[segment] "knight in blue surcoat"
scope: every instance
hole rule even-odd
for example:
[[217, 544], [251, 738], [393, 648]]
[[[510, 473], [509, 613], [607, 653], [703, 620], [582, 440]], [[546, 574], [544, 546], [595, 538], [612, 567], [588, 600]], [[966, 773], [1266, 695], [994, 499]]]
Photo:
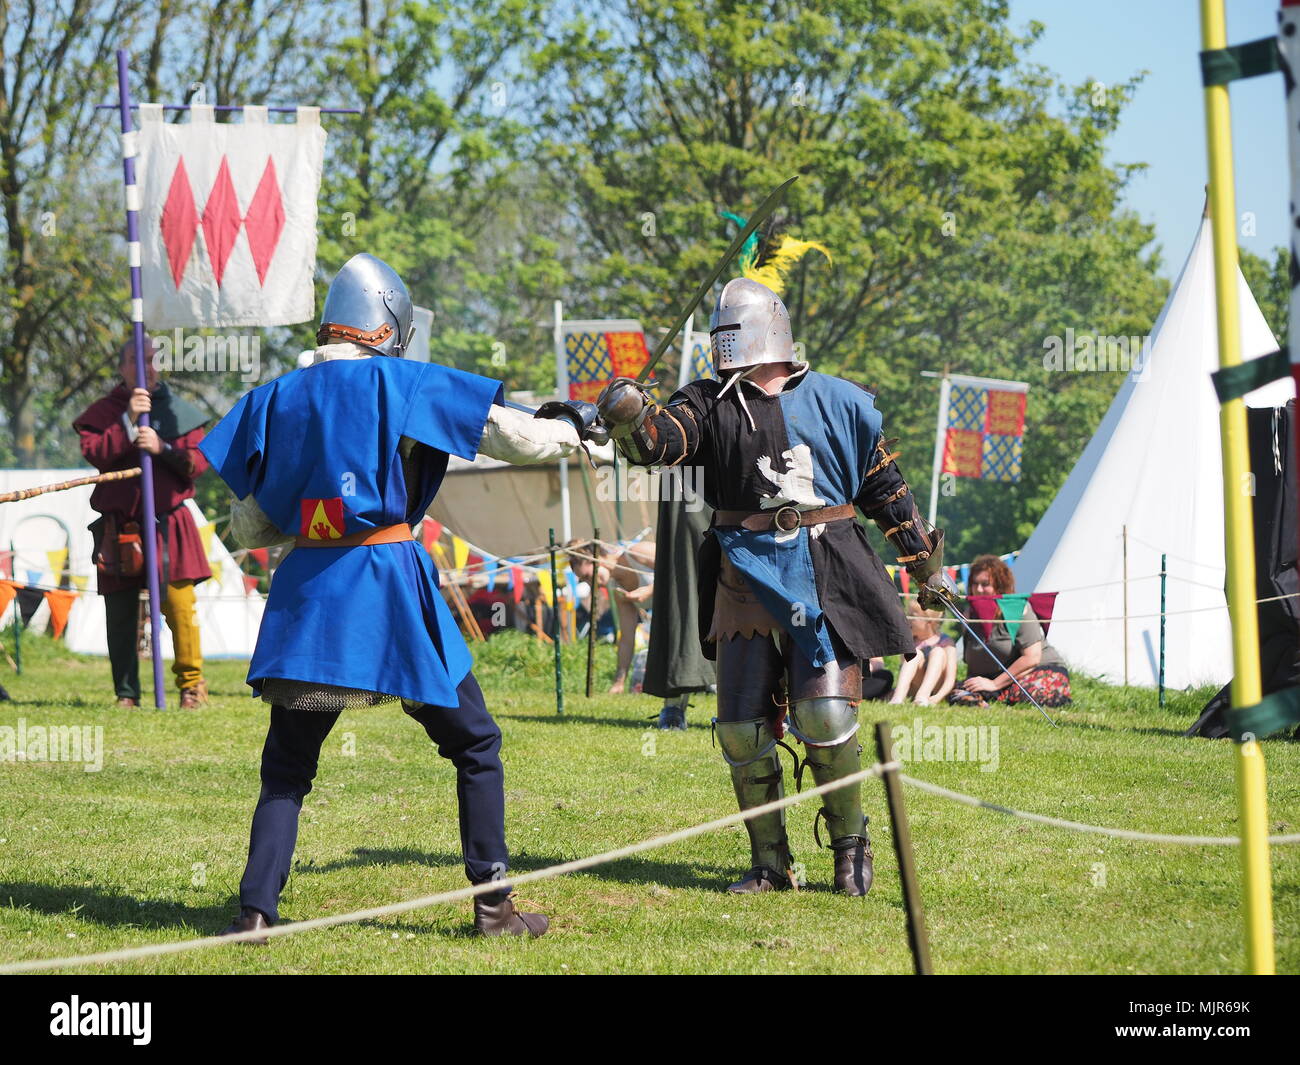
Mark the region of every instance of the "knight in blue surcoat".
[[225, 933], [264, 929], [279, 919], [278, 901], [289, 875], [302, 799], [311, 789], [321, 746], [342, 710], [399, 700], [456, 769], [460, 830], [466, 875], [473, 884], [500, 880], [501, 889], [475, 898], [475, 929], [484, 934], [542, 935], [547, 917], [515, 910], [508, 888], [501, 736], [474, 677], [470, 652], [442, 596], [432, 560], [411, 533], [435, 497], [452, 455], [471, 460], [478, 453], [520, 465], [566, 457], [579, 449], [595, 413], [570, 404], [549, 404], [535, 417], [504, 405], [502, 384], [467, 371], [402, 359], [413, 334], [413, 307], [407, 289], [394, 269], [364, 253], [347, 262], [328, 289], [313, 362], [245, 394], [202, 443], [202, 451], [238, 499], [232, 509], [232, 532], [243, 547], [294, 544], [274, 575], [247, 681], [270, 707], [270, 724], [261, 759], [261, 790], [252, 821], [248, 861], [240, 886], [240, 914]]

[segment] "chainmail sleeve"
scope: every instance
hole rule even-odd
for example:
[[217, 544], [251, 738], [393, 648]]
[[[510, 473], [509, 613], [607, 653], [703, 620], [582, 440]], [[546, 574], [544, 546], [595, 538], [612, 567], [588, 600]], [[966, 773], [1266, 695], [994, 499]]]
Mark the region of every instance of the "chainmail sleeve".
[[854, 502], [866, 517], [875, 522], [897, 554], [897, 561], [914, 574], [925, 571], [927, 563], [938, 547], [937, 536], [920, 514], [911, 490], [895, 462], [900, 452], [889, 452], [889, 446], [895, 442], [882, 437], [872, 455], [872, 465], [865, 476], [862, 488]]

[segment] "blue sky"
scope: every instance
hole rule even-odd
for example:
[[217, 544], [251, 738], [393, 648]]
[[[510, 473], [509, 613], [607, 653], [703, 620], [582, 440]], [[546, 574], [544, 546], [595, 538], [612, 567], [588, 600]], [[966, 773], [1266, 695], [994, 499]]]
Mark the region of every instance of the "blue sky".
[[[1019, 30], [1034, 20], [1046, 26], [1039, 43], [1028, 53], [1031, 61], [1048, 67], [1071, 84], [1087, 81], [1122, 82], [1142, 70], [1148, 71], [1111, 142], [1110, 161], [1149, 164], [1148, 170], [1132, 179], [1126, 202], [1145, 221], [1155, 223], [1163, 255], [1162, 273], [1172, 278], [1179, 269], [1199, 226], [1207, 174], [1203, 97], [1200, 84], [1198, 55], [1200, 48], [1199, 4], [1194, 0], [1011, 0], [1011, 25]], [[1248, 211], [1255, 214], [1256, 236], [1239, 233], [1240, 246], [1262, 256], [1287, 243], [1289, 185], [1282, 76], [1276, 73], [1234, 83], [1231, 92], [1238, 217]], [[1277, 0], [1227, 0], [1228, 42], [1236, 44], [1276, 34]]]

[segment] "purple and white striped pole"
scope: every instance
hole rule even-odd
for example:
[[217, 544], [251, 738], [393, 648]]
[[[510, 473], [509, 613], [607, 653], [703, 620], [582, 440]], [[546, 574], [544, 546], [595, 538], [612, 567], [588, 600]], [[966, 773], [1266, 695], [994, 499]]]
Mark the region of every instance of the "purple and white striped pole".
[[[138, 152], [138, 135], [133, 129], [128, 67], [129, 57], [125, 49], [116, 52], [117, 65], [127, 227], [128, 257], [130, 271], [131, 307], [137, 384], [147, 388], [141, 271], [141, 252], [138, 217], [140, 205], [135, 163]], [[161, 626], [159, 570], [157, 560], [157, 529], [152, 456], [142, 451], [140, 456], [143, 511], [141, 537], [149, 596], [154, 694], [154, 704], [157, 709], [165, 709], [165, 691], [160, 638]], [[141, 413], [137, 424], [147, 427], [150, 423], [148, 413]]]

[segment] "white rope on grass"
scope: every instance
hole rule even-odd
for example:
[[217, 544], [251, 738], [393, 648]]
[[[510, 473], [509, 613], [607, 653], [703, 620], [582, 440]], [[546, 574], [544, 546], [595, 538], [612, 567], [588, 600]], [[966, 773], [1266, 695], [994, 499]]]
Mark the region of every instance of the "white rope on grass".
[[[464, 900], [578, 872], [719, 830], [900, 768], [899, 761], [874, 765], [838, 780], [747, 810], [609, 851], [508, 878], [367, 909], [224, 936], [214, 936], [83, 955], [0, 964], [0, 974], [15, 974], [114, 963], [282, 937], [334, 926], [394, 916], [435, 905]], [[899, 773], [899, 778], [914, 787], [963, 804], [1066, 829], [1135, 841], [1192, 845], [1240, 845], [1238, 837], [1183, 836], [1146, 833], [1090, 825], [1026, 812], [995, 804]], [[1270, 845], [1300, 843], [1300, 834], [1268, 837]]]
[[[1106, 836], [1113, 838], [1158, 843], [1203, 846], [1240, 846], [1240, 838], [1231, 836], [1221, 837], [1148, 833], [1086, 824], [1027, 812], [999, 805], [899, 773], [899, 778], [906, 783], [921, 790], [962, 804], [1069, 830]], [[1271, 845], [1300, 844], [1300, 834], [1269, 836], [1268, 841]]]
[[573, 873], [663, 847], [745, 821], [863, 781], [901, 767], [897, 761], [872, 766], [838, 780], [750, 809], [613, 850], [503, 879], [372, 908], [225, 936], [214, 936], [70, 957], [13, 962], [0, 965], [0, 974], [15, 974], [120, 962], [280, 937], [344, 924], [389, 917], [439, 904], [459, 901]]

